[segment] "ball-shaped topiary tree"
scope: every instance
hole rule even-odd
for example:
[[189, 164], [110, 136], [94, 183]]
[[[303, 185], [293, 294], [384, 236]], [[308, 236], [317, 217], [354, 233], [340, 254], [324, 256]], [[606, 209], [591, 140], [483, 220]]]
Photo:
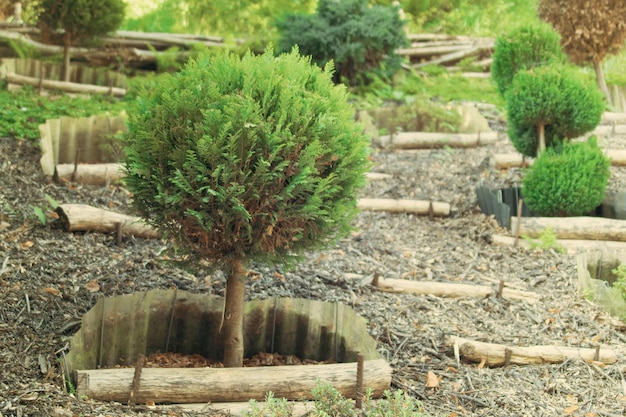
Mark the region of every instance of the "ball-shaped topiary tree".
[[560, 47], [560, 35], [548, 25], [542, 24], [540, 25], [520, 26], [501, 36], [496, 39], [492, 58], [491, 73], [493, 79], [499, 93], [503, 97], [510, 86], [515, 75], [519, 71], [553, 63], [562, 63], [566, 62], [566, 56]]
[[135, 111], [129, 114], [129, 131], [127, 137], [126, 184], [134, 194], [134, 205], [149, 223], [166, 232], [180, 245], [226, 269], [228, 273], [224, 320], [225, 366], [241, 366], [243, 358], [243, 310], [247, 262], [251, 260], [274, 263], [288, 260], [301, 250], [328, 244], [330, 239], [348, 233], [356, 208], [356, 192], [364, 183], [364, 174], [368, 168], [369, 142], [362, 128], [354, 120], [354, 110], [348, 105], [346, 89], [332, 83], [332, 68], [320, 69], [294, 51], [276, 57], [270, 49], [258, 57], [249, 53], [241, 58], [232, 54], [212, 55], [204, 54], [189, 63], [181, 72], [162, 78], [161, 83], [140, 95]]
[[38, 19], [38, 25], [47, 39], [55, 36], [58, 30], [62, 30], [64, 50], [64, 70], [63, 79], [68, 82], [70, 71], [70, 47], [78, 42], [89, 40], [94, 37], [103, 35], [118, 28], [124, 18], [126, 4], [124, 0], [40, 0], [39, 5], [42, 11]]
[[606, 104], [602, 93], [591, 83], [584, 79], [579, 71], [572, 67], [555, 64], [518, 72], [505, 96], [507, 105], [508, 133], [516, 149], [525, 156], [533, 157], [554, 143], [578, 137], [594, 129], [599, 123]]
[[549, 148], [538, 157], [534, 163], [528, 170], [522, 181], [522, 192], [524, 200], [530, 209], [544, 216], [578, 216], [587, 214], [597, 207], [603, 200], [610, 173], [610, 162], [598, 145], [595, 137], [591, 137], [585, 142], [574, 142], [564, 144], [562, 148]]

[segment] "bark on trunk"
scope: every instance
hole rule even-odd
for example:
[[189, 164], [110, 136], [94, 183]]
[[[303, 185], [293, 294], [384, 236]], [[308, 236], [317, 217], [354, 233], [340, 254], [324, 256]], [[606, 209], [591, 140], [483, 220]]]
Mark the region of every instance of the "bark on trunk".
[[243, 340], [243, 319], [245, 292], [246, 270], [245, 261], [239, 258], [232, 261], [231, 266], [231, 271], [227, 281], [225, 305], [224, 318], [224, 367], [243, 367], [243, 362], [244, 349]]
[[545, 125], [544, 123], [540, 123], [537, 127], [538, 133], [538, 139], [536, 155], [537, 157], [544, 151], [546, 147], [545, 134]]

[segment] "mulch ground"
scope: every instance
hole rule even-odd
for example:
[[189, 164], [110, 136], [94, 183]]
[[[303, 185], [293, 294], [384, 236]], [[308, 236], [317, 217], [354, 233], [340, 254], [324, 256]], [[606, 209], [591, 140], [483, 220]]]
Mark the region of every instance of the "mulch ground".
[[[307, 254], [306, 259], [291, 271], [260, 265], [249, 265], [253, 273], [247, 287], [248, 298], [294, 297], [346, 303], [367, 319], [369, 331], [378, 343], [379, 352], [393, 366], [393, 386], [421, 400], [425, 413], [441, 416], [622, 416], [626, 411], [624, 332], [608, 323], [597, 306], [584, 298], [577, 288], [576, 256], [548, 250], [528, 250], [490, 244], [492, 233], [509, 234], [493, 219], [479, 212], [474, 191], [480, 183], [496, 188], [520, 183], [521, 170], [497, 171], [490, 167], [487, 159], [492, 152], [513, 151], [504, 134], [496, 145], [469, 149], [433, 149], [414, 151], [376, 150], [374, 171], [393, 174], [391, 179], [370, 182], [361, 194], [367, 197], [423, 199], [451, 203], [452, 216], [444, 218], [363, 211], [354, 222], [355, 232], [325, 250]], [[129, 213], [130, 195], [122, 186], [99, 187], [76, 184], [54, 184], [43, 176], [39, 164], [40, 152], [33, 142], [2, 138], [0, 146], [0, 416], [67, 416], [198, 415], [176, 410], [156, 410], [77, 398], [65, 392], [59, 362], [70, 348], [70, 339], [80, 326], [80, 319], [101, 297], [159, 288], [176, 288], [192, 292], [224, 295], [225, 279], [221, 273], [182, 269], [165, 261], [168, 241], [127, 238], [118, 246], [115, 236], [96, 233], [66, 233], [50, 213], [45, 227], [35, 216], [32, 206], [48, 209], [46, 194], [60, 203], [79, 203]], [[594, 348], [598, 343], [618, 351], [618, 363], [604, 367], [575, 358], [559, 364], [487, 368], [475, 363], [457, 362], [450, 336], [514, 346], [552, 345]], [[364, 278], [376, 274], [386, 278], [442, 282], [460, 282], [495, 286], [503, 279], [509, 287], [538, 293], [542, 299], [536, 303], [499, 299], [495, 297], [458, 299], [386, 293], [365, 284]], [[624, 189], [623, 168], [612, 168], [611, 190]], [[432, 373], [439, 379], [432, 387]], [[613, 144], [624, 146], [619, 137]]]

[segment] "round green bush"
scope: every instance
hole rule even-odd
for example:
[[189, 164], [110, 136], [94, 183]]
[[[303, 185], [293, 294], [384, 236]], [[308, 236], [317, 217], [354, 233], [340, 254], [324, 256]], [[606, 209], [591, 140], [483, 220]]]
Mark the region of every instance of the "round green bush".
[[522, 181], [522, 193], [525, 202], [532, 211], [544, 216], [578, 216], [587, 214], [597, 207], [603, 200], [610, 173], [610, 162], [598, 145], [594, 135], [585, 142], [576, 142], [564, 144], [562, 148], [549, 148], [538, 157], [535, 162], [528, 170]]
[[335, 86], [332, 81], [332, 68], [322, 70], [294, 51], [276, 57], [270, 49], [258, 57], [249, 53], [242, 57], [227, 53], [214, 56], [204, 54], [189, 63], [181, 72], [161, 77], [159, 83], [139, 94], [137, 104], [129, 115], [129, 131], [127, 135], [126, 185], [134, 194], [134, 205], [149, 223], [166, 232], [182, 246], [203, 257], [226, 264], [234, 259], [269, 261], [285, 260], [301, 249], [327, 244], [328, 239], [348, 233], [351, 229], [350, 223], [356, 212], [356, 192], [365, 182], [364, 174], [369, 168], [369, 142], [361, 126], [354, 121], [354, 110], [347, 102], [345, 86]]
[[491, 75], [502, 98], [510, 86], [514, 77], [519, 71], [553, 63], [566, 63], [566, 56], [560, 46], [560, 35], [548, 25], [542, 24], [541, 25], [523, 26], [514, 29], [496, 39], [492, 58]]
[[544, 126], [545, 146], [549, 147], [556, 143], [578, 137], [592, 130], [599, 124], [606, 105], [605, 100], [599, 89], [574, 67], [555, 64], [547, 66], [521, 71], [514, 77], [512, 85], [506, 94], [508, 125], [508, 134], [515, 148], [525, 156], [534, 157], [537, 153], [537, 146], [539, 139], [539, 127]]

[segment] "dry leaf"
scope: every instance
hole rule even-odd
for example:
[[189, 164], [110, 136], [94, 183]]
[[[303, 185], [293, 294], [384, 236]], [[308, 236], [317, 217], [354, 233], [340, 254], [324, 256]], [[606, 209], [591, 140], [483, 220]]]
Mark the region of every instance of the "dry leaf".
[[568, 407], [565, 409], [563, 411], [564, 414], [571, 414], [578, 410], [579, 408], [579, 406], [577, 405], [573, 405], [569, 407]]
[[439, 379], [435, 373], [431, 371], [428, 371], [426, 375], [426, 387], [429, 388], [438, 388], [440, 380]]
[[61, 297], [61, 292], [54, 288], [48, 287], [44, 289], [44, 293], [45, 292], [52, 295], [56, 296]]
[[20, 243], [20, 248], [23, 249], [27, 249], [33, 246], [35, 244], [31, 241], [27, 241]]
[[588, 412], [583, 416], [588, 417], [598, 417], [599, 415], [597, 413], [593, 412]]
[[85, 287], [89, 292], [94, 293], [99, 291], [100, 289], [100, 287], [98, 283], [94, 280], [90, 280], [85, 286]]

